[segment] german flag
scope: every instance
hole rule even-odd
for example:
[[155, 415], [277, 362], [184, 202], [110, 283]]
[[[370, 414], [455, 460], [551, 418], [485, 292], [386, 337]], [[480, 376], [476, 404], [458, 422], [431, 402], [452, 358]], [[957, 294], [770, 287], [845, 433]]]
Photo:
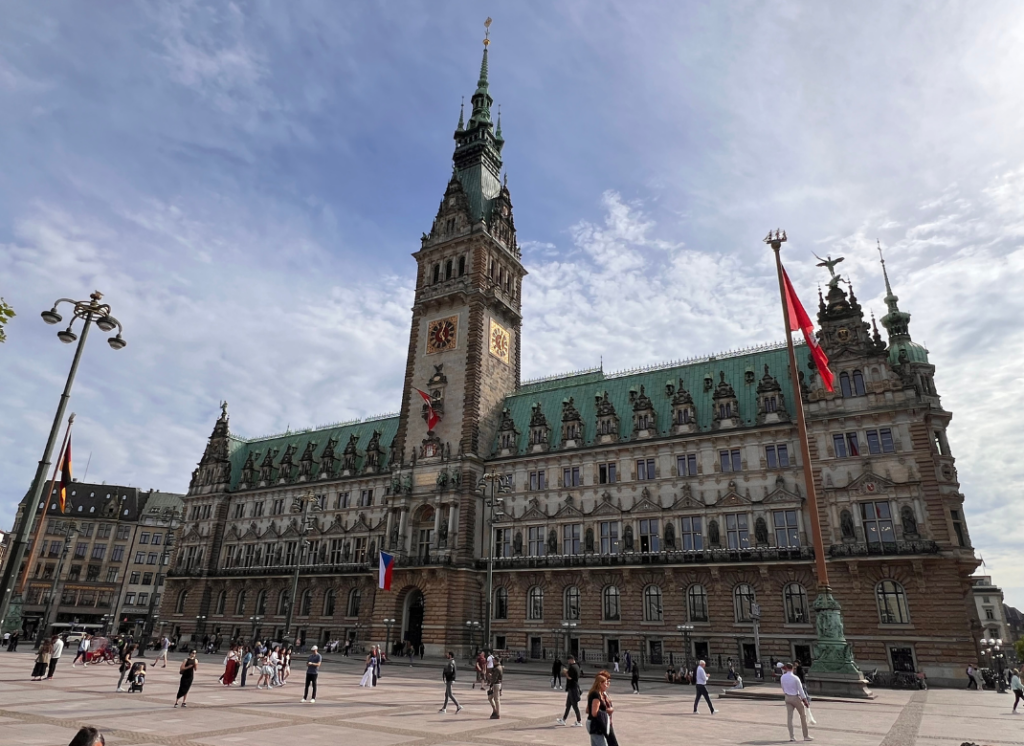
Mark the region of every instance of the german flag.
[[72, 482], [72, 454], [71, 439], [69, 434], [67, 444], [60, 463], [60, 469], [61, 473], [59, 491], [59, 504], [61, 513], [65, 512], [67, 493], [68, 488]]

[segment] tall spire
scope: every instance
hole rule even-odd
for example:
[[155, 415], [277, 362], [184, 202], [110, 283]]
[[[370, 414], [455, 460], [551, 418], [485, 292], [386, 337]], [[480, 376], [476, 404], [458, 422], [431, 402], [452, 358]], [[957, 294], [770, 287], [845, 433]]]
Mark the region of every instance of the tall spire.
[[490, 107], [493, 102], [488, 89], [488, 48], [490, 43], [489, 36], [489, 30], [492, 20], [489, 16], [485, 22], [485, 37], [483, 41], [484, 46], [477, 88], [471, 99], [473, 109], [470, 122], [470, 127], [475, 122], [490, 124]]
[[928, 351], [922, 346], [912, 341], [909, 329], [911, 314], [900, 310], [898, 306], [898, 298], [893, 291], [888, 276], [883, 253], [878, 240], [877, 248], [882, 266], [886, 289], [885, 303], [889, 312], [879, 320], [888, 333], [890, 345], [890, 361], [894, 363], [902, 362], [901, 356], [911, 362], [928, 363]]
[[460, 105], [460, 113], [456, 132], [464, 132], [464, 95], [462, 98], [462, 102]]

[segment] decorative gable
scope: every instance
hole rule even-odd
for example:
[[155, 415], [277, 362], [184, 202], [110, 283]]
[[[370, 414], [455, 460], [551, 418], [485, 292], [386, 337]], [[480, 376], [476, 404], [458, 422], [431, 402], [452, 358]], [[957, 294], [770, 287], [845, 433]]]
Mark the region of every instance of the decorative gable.
[[583, 438], [583, 424], [581, 416], [578, 410], [575, 406], [573, 396], [562, 401], [562, 448], [575, 448], [584, 445]]
[[670, 397], [673, 412], [672, 416], [673, 430], [676, 434], [692, 433], [698, 431], [695, 407], [691, 393], [685, 388], [682, 377], [677, 384], [671, 381], [666, 383], [666, 395]]
[[765, 363], [763, 376], [758, 384], [756, 392], [758, 401], [757, 424], [769, 424], [790, 421], [790, 416], [786, 409], [784, 395], [781, 387], [776, 378], [772, 377], [769, 371], [769, 366]]
[[657, 435], [656, 414], [650, 397], [646, 395], [645, 386], [641, 385], [639, 391], [631, 388], [629, 395], [633, 410], [633, 437], [639, 439], [649, 438]]
[[747, 496], [740, 495], [737, 490], [735, 481], [729, 481], [729, 491], [716, 501], [715, 506], [720, 507], [742, 507], [752, 505], [752, 500]]
[[595, 396], [596, 421], [596, 443], [610, 443], [615, 442], [619, 439], [620, 423], [614, 405], [610, 400], [607, 390]]
[[738, 401], [734, 389], [725, 379], [725, 372], [720, 370], [720, 380], [712, 396], [713, 402], [713, 412], [712, 429], [714, 430], [734, 428], [740, 426], [739, 408]]
[[685, 484], [681, 495], [679, 496], [669, 510], [684, 509], [703, 509], [707, 507], [704, 503], [693, 497], [692, 490], [689, 484]]
[[543, 452], [548, 450], [549, 446], [549, 440], [550, 428], [540, 402], [536, 402], [531, 409], [529, 448], [530, 452]]
[[797, 493], [789, 491], [786, 487], [784, 478], [780, 474], [776, 479], [776, 484], [775, 489], [765, 495], [761, 502], [764, 504], [778, 504], [782, 503], [789, 504], [798, 504], [804, 499], [801, 495]]
[[501, 418], [498, 430], [496, 455], [503, 456], [515, 455], [518, 451], [518, 439], [520, 434], [511, 415], [510, 411], [507, 407], [502, 409]]
[[539, 504], [536, 498], [531, 498], [528, 507], [524, 514], [520, 517], [519, 521], [546, 520], [550, 517], [545, 512], [540, 509]]

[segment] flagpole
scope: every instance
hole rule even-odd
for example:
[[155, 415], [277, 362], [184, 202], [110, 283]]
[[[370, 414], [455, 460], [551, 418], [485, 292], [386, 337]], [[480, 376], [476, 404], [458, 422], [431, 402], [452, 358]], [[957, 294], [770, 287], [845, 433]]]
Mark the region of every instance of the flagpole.
[[816, 490], [810, 452], [799, 377], [799, 370], [793, 341], [780, 253], [781, 244], [786, 241], [785, 235], [777, 233], [767, 239], [775, 255], [776, 264], [786, 335], [786, 340], [793, 388], [794, 412], [798, 429], [802, 463], [807, 493], [807, 501], [819, 590], [829, 590], [829, 583], [820, 520]]
[[769, 233], [765, 240], [774, 251], [785, 325], [787, 346], [793, 390], [794, 412], [797, 423], [807, 495], [807, 503], [818, 583], [818, 595], [813, 604], [816, 615], [816, 641], [812, 653], [813, 662], [807, 677], [807, 691], [820, 695], [831, 695], [862, 698], [874, 698], [862, 673], [854, 661], [852, 647], [845, 638], [841, 606], [834, 597], [829, 583], [816, 489], [814, 479], [795, 348], [793, 344], [788, 301], [780, 252], [782, 243], [786, 242], [786, 233], [777, 230], [774, 234]]

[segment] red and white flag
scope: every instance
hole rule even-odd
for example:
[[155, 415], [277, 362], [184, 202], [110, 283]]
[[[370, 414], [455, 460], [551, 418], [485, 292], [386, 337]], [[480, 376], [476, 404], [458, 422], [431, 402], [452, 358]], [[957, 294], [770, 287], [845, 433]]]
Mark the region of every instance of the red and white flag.
[[414, 388], [414, 389], [422, 398], [426, 404], [428, 412], [427, 421], [428, 431], [432, 431], [441, 418], [434, 409], [432, 405], [432, 399], [429, 394], [421, 390]]
[[811, 320], [801, 303], [784, 268], [783, 275], [785, 286], [785, 299], [789, 323], [790, 331], [801, 330], [826, 389], [830, 392], [834, 391], [834, 376], [828, 366], [828, 358], [816, 340]]

